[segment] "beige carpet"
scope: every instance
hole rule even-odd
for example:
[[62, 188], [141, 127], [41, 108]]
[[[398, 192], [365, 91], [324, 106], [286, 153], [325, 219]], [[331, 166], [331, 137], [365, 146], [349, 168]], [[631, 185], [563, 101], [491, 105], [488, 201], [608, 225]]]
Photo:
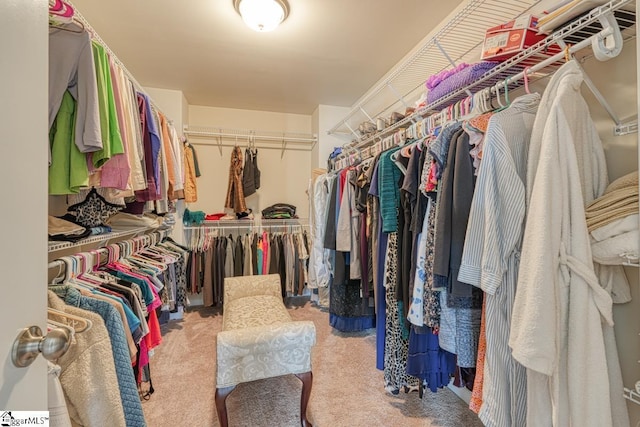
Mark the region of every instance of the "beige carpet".
[[[303, 300], [289, 306], [293, 319], [313, 320], [317, 329], [317, 342], [312, 355], [314, 381], [308, 411], [309, 420], [317, 427], [401, 426], [406, 427], [471, 427], [483, 425], [464, 403], [447, 388], [434, 393], [427, 391], [421, 401], [417, 393], [391, 395], [385, 392], [383, 385], [383, 373], [375, 368], [375, 335], [373, 330], [352, 334], [339, 333], [329, 326], [328, 313]], [[219, 309], [201, 308], [186, 313], [184, 320], [172, 322], [163, 328], [164, 340], [151, 360], [151, 371], [155, 393], [142, 405], [149, 427], [192, 426], [196, 427], [219, 426], [214, 404], [215, 370], [215, 347], [216, 333], [220, 330], [222, 317]], [[227, 400], [230, 426], [299, 427], [299, 402], [301, 383], [295, 376], [288, 376], [239, 385]]]

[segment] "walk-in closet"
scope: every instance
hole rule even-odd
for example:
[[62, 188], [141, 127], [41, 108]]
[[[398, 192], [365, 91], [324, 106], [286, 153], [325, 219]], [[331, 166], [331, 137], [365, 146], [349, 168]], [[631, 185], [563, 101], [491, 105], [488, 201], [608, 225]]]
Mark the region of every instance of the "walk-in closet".
[[0, 426], [92, 427], [245, 426], [640, 427], [640, 234], [638, 110], [640, 106], [636, 0], [460, 0], [433, 2], [414, 0], [198, 0], [182, 3], [166, 1], [10, 0], [0, 2], [0, 128], [5, 141], [0, 172], [6, 191], [0, 230], [5, 245], [0, 261], [4, 282], [0, 340], [4, 363], [0, 376]]

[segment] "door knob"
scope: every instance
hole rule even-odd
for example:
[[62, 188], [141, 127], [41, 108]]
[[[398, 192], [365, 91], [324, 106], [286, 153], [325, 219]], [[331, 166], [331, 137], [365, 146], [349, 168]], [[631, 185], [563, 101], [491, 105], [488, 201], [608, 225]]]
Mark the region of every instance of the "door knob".
[[64, 355], [70, 346], [71, 338], [69, 331], [63, 328], [57, 328], [53, 329], [43, 336], [42, 331], [38, 326], [31, 326], [31, 327], [23, 329], [15, 340], [12, 349], [12, 361], [15, 367], [27, 367], [37, 358], [38, 354], [42, 353], [43, 357], [49, 361], [53, 361]]

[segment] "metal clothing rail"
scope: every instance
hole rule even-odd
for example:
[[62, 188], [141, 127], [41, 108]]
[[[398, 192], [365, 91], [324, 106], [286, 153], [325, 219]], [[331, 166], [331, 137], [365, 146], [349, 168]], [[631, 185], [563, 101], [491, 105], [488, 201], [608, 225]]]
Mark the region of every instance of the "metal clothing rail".
[[277, 228], [300, 227], [304, 228], [309, 226], [309, 218], [302, 218], [300, 219], [281, 219], [235, 220], [229, 220], [207, 221], [200, 225], [194, 226], [185, 226], [183, 230], [198, 230], [209, 229], [213, 230], [222, 229], [267, 229]]
[[[233, 146], [245, 143], [258, 148], [269, 149], [280, 149], [282, 153], [286, 150], [299, 151], [311, 151], [314, 147], [318, 140], [317, 135], [288, 132], [275, 132], [240, 129], [229, 129], [195, 126], [185, 126], [183, 130], [185, 135], [191, 137], [217, 140], [213, 143], [209, 142], [190, 141], [197, 145], [217, 145], [222, 155], [222, 147], [226, 147]], [[255, 145], [257, 141], [263, 142], [260, 146]], [[228, 140], [225, 144], [224, 140]]]
[[[126, 239], [120, 239], [116, 242], [112, 242], [109, 244], [115, 244], [130, 241], [134, 242], [141, 249], [150, 246], [155, 243], [160, 242], [171, 234], [172, 229], [164, 229], [160, 230], [156, 229], [143, 229], [146, 231], [150, 231], [150, 233], [132, 237], [127, 233], [117, 233], [117, 236], [110, 236], [111, 239], [117, 239], [124, 236], [130, 236]], [[65, 266], [67, 264], [61, 259], [56, 259], [48, 263], [48, 269], [60, 268]], [[65, 247], [65, 249], [77, 248], [89, 244], [86, 241], [81, 243], [72, 245]], [[104, 244], [92, 250], [104, 251], [108, 245]], [[93, 239], [91, 243], [103, 243], [103, 241]], [[77, 255], [87, 251], [79, 251], [74, 255]], [[103, 236], [95, 236], [99, 238]]]
[[92, 39], [97, 42], [107, 51], [110, 56], [122, 69], [138, 90], [139, 91], [145, 93], [148, 97], [156, 111], [161, 113], [171, 122], [170, 117], [166, 115], [146, 92], [142, 85], [137, 81], [133, 75], [124, 64], [104, 41], [80, 12], [77, 7], [73, 4], [71, 0], [64, 0], [74, 8], [74, 17], [83, 24], [84, 28], [88, 31]]
[[48, 249], [49, 253], [75, 248], [79, 248], [88, 245], [92, 245], [105, 246], [107, 243], [116, 239], [131, 238], [139, 236], [151, 231], [155, 231], [156, 230], [143, 227], [124, 230], [115, 230], [106, 234], [93, 236], [82, 239], [76, 242], [65, 242], [53, 241], [49, 242]]
[[[627, 4], [632, 3], [631, 0], [613, 0], [608, 3], [597, 8], [575, 21], [558, 30], [543, 40], [526, 50], [497, 66], [469, 85], [453, 92], [437, 101], [428, 105], [380, 132], [346, 147], [338, 158], [345, 157], [369, 145], [376, 140], [381, 140], [401, 129], [409, 128], [414, 123], [432, 115], [442, 108], [460, 101], [467, 97], [467, 91], [478, 91], [491, 87], [495, 87], [494, 91], [504, 87], [505, 83], [509, 85], [510, 90], [517, 89], [523, 85], [525, 69], [528, 77], [532, 78], [545, 76], [551, 74], [565, 62], [565, 50], [549, 57], [546, 53], [552, 45], [562, 44], [564, 40], [574, 41], [577, 43], [567, 48], [571, 55], [590, 46], [596, 38], [609, 36], [611, 29], [603, 29], [597, 20], [609, 13], [614, 13]], [[628, 28], [635, 24], [635, 14], [628, 12], [620, 12], [616, 14], [616, 22], [620, 27]], [[595, 92], [600, 102], [606, 102], [602, 96]], [[609, 105], [604, 105], [607, 110], [611, 112]], [[616, 123], [618, 118], [612, 117]]]

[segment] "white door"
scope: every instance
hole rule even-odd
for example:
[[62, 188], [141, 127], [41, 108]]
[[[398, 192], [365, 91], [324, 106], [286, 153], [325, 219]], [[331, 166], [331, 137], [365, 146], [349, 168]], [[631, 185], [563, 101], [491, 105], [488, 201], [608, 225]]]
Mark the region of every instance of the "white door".
[[0, 362], [0, 410], [47, 410], [46, 361], [40, 356], [29, 368], [14, 368], [11, 359], [11, 348], [18, 331], [31, 325], [46, 326], [47, 247], [46, 242], [47, 215], [48, 75], [48, 6], [46, 0], [0, 0]]

